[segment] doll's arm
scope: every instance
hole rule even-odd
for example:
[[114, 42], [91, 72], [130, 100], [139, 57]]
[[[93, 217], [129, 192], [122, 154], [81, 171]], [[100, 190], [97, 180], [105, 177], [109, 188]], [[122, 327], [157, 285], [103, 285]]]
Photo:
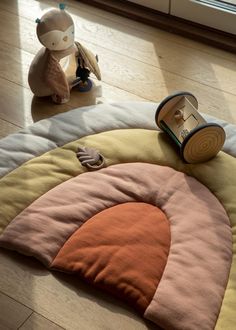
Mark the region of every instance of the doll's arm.
[[77, 48], [76, 57], [81, 65], [82, 66], [89, 69], [97, 78], [99, 80], [101, 80], [101, 74], [100, 69], [97, 62], [97, 57], [89, 50], [83, 46], [78, 42], [75, 42], [75, 44]]
[[48, 62], [47, 65], [45, 73], [45, 81], [50, 87], [54, 93], [54, 94], [59, 96], [62, 99], [68, 99], [70, 95], [70, 89], [65, 75], [59, 63], [55, 57], [51, 54], [49, 54]]

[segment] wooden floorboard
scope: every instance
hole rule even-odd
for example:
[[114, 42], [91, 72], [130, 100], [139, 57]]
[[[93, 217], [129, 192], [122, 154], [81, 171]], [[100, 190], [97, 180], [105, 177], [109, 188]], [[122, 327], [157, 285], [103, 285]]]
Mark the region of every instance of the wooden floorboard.
[[18, 329], [28, 318], [32, 313], [32, 310], [26, 307], [25, 306], [6, 295], [0, 292], [0, 329], [5, 330], [9, 330]]
[[166, 31], [202, 42], [208, 45], [212, 45], [219, 48], [232, 52], [236, 55], [236, 47], [235, 36], [229, 33], [222, 32], [199, 24], [188, 21], [182, 18], [171, 15], [164, 14], [152, 9], [123, 0], [110, 0], [109, 2], [106, 0], [81, 0], [82, 3], [88, 4], [94, 7], [100, 8], [113, 13], [126, 17], [135, 21], [140, 22], [159, 28]]
[[3, 138], [10, 134], [18, 132], [21, 128], [21, 127], [15, 125], [2, 119], [0, 119], [0, 138]]
[[[147, 100], [157, 102], [170, 93], [177, 90], [187, 90], [195, 94], [201, 106], [200, 111], [216, 116], [231, 122], [236, 122], [235, 110], [236, 106], [236, 65], [234, 61], [215, 56], [164, 40], [158, 39], [158, 37], [135, 34], [130, 27], [122, 31], [118, 30], [117, 26], [108, 27], [102, 24], [97, 25], [88, 21], [84, 22], [80, 18], [76, 18], [77, 10], [74, 14], [74, 20], [77, 27], [75, 36], [79, 38], [81, 28], [83, 37], [87, 40], [85, 45], [99, 56], [103, 82], [109, 85]], [[35, 35], [31, 36], [36, 24], [28, 18], [20, 18], [20, 32], [27, 37], [23, 44], [17, 32], [17, 21], [12, 18], [16, 15], [4, 10], [0, 10], [0, 17], [8, 26], [8, 30], [11, 36], [10, 41], [4, 32], [0, 32], [0, 37], [2, 41], [2, 45], [0, 49], [1, 63], [0, 77], [28, 88], [27, 73], [35, 52], [39, 49], [40, 45]], [[35, 43], [31, 42], [34, 37]]]
[[[77, 40], [83, 42], [89, 46], [92, 42], [96, 46], [97, 52], [101, 53], [100, 47], [111, 50], [114, 55], [117, 53], [127, 57], [156, 67], [164, 71], [170, 72], [203, 84], [232, 93], [236, 93], [236, 75], [231, 75], [233, 80], [229, 82], [228, 77], [230, 72], [236, 72], [236, 62], [230, 61], [217, 56], [217, 52], [213, 55], [165, 40], [159, 38], [158, 35], [148, 35], [133, 28], [127, 28], [113, 22], [109, 27], [104, 25], [104, 19], [99, 23], [90, 21], [95, 17], [91, 16], [90, 20], [82, 18], [77, 21], [76, 16], [77, 10], [72, 11], [75, 17], [76, 33]], [[4, 11], [0, 11], [0, 19], [9, 22], [8, 30], [12, 37], [10, 42], [8, 36], [2, 32], [1, 40], [6, 43], [11, 42], [12, 45], [18, 45], [22, 50], [19, 55], [20, 50], [16, 51], [10, 57], [21, 59], [23, 64], [22, 70], [27, 76], [27, 70], [23, 70], [30, 64], [31, 59], [26, 52], [36, 53], [40, 46], [36, 36], [34, 34], [35, 42], [32, 43], [31, 37], [24, 40], [24, 45], [20, 46], [21, 42], [18, 35], [13, 32], [17, 30], [17, 21], [13, 19], [13, 15]], [[20, 27], [23, 35], [30, 35], [36, 26], [33, 20], [25, 19], [21, 19], [21, 23]], [[10, 48], [3, 43], [1, 52], [7, 56]], [[114, 60], [111, 54], [110, 61]]]
[[23, 324], [19, 329], [20, 330], [62, 330], [65, 329], [47, 319], [36, 313], [32, 313], [30, 316]]
[[[76, 38], [98, 55], [102, 74], [102, 82], [94, 80], [94, 86], [90, 93], [81, 94], [74, 90], [68, 103], [61, 105], [53, 105], [50, 98], [42, 99], [34, 98], [27, 81], [28, 71], [32, 59], [41, 46], [36, 37], [34, 20], [46, 8], [59, 5], [57, 0], [32, 1], [28, 0], [0, 0], [0, 138], [4, 137], [38, 120], [79, 107], [101, 103], [131, 101], [151, 101], [158, 102], [174, 90], [187, 90], [195, 94], [198, 99], [200, 111], [222, 118], [232, 123], [236, 123], [236, 58], [233, 54], [139, 23], [130, 20], [72, 0], [65, 1], [76, 25]], [[134, 330], [153, 329], [152, 325], [144, 321], [131, 309], [112, 298], [81, 283], [77, 278], [49, 272], [37, 262], [17, 254], [0, 250], [0, 322], [0, 329], [4, 326], [23, 330], [34, 329], [41, 330], [45, 329], [54, 330], [64, 328], [70, 330], [104, 330], [104, 324], [108, 325], [108, 330]], [[16, 314], [15, 318], [11, 319], [12, 312]], [[7, 312], [2, 314], [4, 307]]]
[[142, 330], [146, 329], [153, 330], [157, 328], [146, 322], [125, 304], [106, 294], [97, 290], [82, 282], [77, 277], [66, 274], [62, 274], [57, 272], [51, 273], [44, 268], [40, 263], [31, 258], [22, 256], [16, 253], [0, 251], [0, 262], [1, 268], [0, 287], [5, 293], [41, 315], [62, 327], [71, 330], [103, 330], [106, 324], [108, 330]]
[[[104, 26], [104, 28], [115, 25], [128, 30], [131, 29], [136, 31], [145, 33], [147, 37], [150, 35], [160, 38], [161, 41], [168, 40], [173, 43], [183, 45], [196, 50], [231, 60], [236, 61], [235, 55], [229, 52], [206, 45], [199, 42], [176, 35], [167, 32], [141, 23], [135, 23], [131, 20], [96, 8], [93, 8], [78, 1], [74, 0], [67, 0], [63, 2], [66, 3], [68, 10], [72, 15], [73, 17], [79, 17], [82, 27], [84, 22], [90, 22], [94, 23], [98, 26]], [[41, 12], [49, 7], [58, 7], [58, 1], [52, 0], [42, 0], [38, 2], [36, 1], [22, 0], [17, 2], [13, 0], [0, 0], [0, 8], [21, 17], [27, 18], [34, 22], [36, 17], [40, 16]]]

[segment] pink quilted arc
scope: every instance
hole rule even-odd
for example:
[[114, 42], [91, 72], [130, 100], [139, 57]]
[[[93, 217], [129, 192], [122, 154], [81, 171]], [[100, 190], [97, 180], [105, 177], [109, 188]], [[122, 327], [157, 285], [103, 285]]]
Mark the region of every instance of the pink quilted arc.
[[63, 247], [75, 232], [83, 229], [83, 225], [98, 213], [120, 204], [134, 202], [150, 204], [162, 210], [169, 222], [171, 233], [171, 245], [166, 265], [160, 282], [149, 305], [144, 312], [144, 316], [166, 329], [188, 329], [195, 329], [200, 330], [214, 329], [219, 313], [227, 282], [232, 259], [232, 234], [228, 217], [224, 209], [217, 199], [208, 189], [193, 178], [167, 167], [142, 163], [128, 163], [113, 166], [91, 173], [84, 173], [61, 184], [39, 198], [14, 219], [6, 229], [0, 239], [0, 245], [32, 255], [40, 260], [50, 268], [53, 264], [55, 258]]

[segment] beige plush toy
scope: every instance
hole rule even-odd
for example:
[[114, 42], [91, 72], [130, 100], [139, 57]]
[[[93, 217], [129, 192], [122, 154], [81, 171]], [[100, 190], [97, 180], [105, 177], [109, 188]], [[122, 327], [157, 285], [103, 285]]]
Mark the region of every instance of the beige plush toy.
[[[32, 62], [29, 70], [28, 79], [29, 85], [34, 95], [39, 97], [52, 96], [54, 103], [64, 103], [68, 101], [70, 97], [70, 89], [79, 83], [88, 83], [75, 74], [84, 70], [89, 74], [91, 72], [96, 76], [98, 80], [102, 80], [99, 67], [97, 63], [97, 58], [87, 49], [79, 43], [74, 40], [74, 24], [70, 15], [64, 10], [65, 6], [60, 4], [58, 9], [53, 9], [44, 14], [41, 19], [36, 19], [37, 27], [37, 34], [39, 41], [45, 46], [39, 50]], [[80, 70], [77, 69], [79, 65]]]

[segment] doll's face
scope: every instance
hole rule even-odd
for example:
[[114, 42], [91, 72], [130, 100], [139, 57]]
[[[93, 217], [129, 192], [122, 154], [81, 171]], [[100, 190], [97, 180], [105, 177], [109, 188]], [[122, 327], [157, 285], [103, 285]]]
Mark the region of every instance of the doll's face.
[[64, 31], [54, 30], [53, 30], [44, 34], [39, 37], [40, 42], [47, 48], [50, 50], [61, 51], [59, 50], [64, 50], [70, 47], [74, 44], [74, 25], [72, 25]]

